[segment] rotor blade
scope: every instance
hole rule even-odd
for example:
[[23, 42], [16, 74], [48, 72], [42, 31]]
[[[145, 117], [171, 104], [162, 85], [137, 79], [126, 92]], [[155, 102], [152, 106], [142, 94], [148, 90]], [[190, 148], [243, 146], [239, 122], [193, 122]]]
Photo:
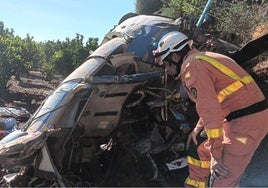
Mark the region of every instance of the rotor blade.
[[268, 50], [268, 34], [266, 34], [256, 39], [249, 42], [242, 47], [242, 48], [231, 55], [232, 57], [237, 63], [242, 64], [247, 61], [248, 61], [257, 56]]

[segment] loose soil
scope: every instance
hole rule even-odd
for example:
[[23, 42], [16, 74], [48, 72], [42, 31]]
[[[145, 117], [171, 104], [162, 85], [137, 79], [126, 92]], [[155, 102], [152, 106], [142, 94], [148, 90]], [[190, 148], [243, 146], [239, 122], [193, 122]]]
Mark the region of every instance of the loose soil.
[[42, 71], [29, 71], [29, 73], [27, 74], [23, 74], [21, 77], [20, 81], [16, 80], [15, 77], [12, 76], [11, 80], [7, 84], [10, 85], [9, 90], [7, 97], [4, 97], [0, 96], [0, 106], [12, 107], [19, 106], [24, 108], [30, 112], [31, 113], [35, 112], [35, 111], [40, 105], [44, 100], [44, 99], [52, 93], [61, 82], [64, 78], [62, 76], [56, 75], [54, 79], [50, 81], [46, 81], [44, 75], [40, 72]]

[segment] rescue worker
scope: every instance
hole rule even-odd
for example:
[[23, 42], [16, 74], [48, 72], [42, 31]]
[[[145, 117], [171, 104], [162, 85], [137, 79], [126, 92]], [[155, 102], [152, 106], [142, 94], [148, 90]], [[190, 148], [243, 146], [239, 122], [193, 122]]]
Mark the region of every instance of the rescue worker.
[[[176, 79], [180, 79], [191, 100], [195, 102], [197, 112], [199, 116], [199, 120], [196, 126], [189, 136], [189, 139], [198, 147], [197, 150], [198, 155], [191, 155], [187, 156], [189, 175], [185, 182], [185, 186], [196, 187], [207, 187], [209, 184], [209, 178], [211, 178], [214, 187], [238, 187], [242, 176], [254, 153], [262, 140], [266, 135], [268, 131], [268, 116], [267, 101], [259, 87], [250, 75], [232, 59], [222, 54], [211, 52], [202, 52], [192, 48], [192, 41], [185, 35], [176, 31], [168, 33], [162, 37], [158, 44], [157, 50], [153, 51], [155, 62], [165, 67], [165, 71]], [[207, 137], [199, 146], [197, 140], [197, 136], [204, 129]]]

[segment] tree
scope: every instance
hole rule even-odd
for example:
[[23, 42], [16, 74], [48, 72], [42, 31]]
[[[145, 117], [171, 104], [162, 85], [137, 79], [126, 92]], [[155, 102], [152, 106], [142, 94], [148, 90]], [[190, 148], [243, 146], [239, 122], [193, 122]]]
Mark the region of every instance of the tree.
[[93, 51], [97, 49], [99, 45], [98, 44], [98, 40], [100, 39], [96, 38], [89, 38], [87, 42], [86, 41], [86, 46], [85, 47], [87, 51], [88, 52]]
[[5, 36], [14, 37], [14, 30], [13, 29], [9, 30], [10, 29], [6, 28], [5, 29], [4, 22], [0, 21], [0, 35]]
[[148, 14], [148, 15], [152, 14], [157, 11], [161, 8], [162, 4], [161, 0], [136, 0], [136, 13], [141, 14]]
[[98, 38], [89, 38], [85, 45], [83, 41], [84, 39], [83, 35], [77, 34], [76, 33], [76, 38], [72, 39], [66, 38], [66, 40], [62, 42], [58, 41], [56, 46], [57, 47], [52, 54], [53, 54], [50, 59], [48, 64], [45, 66], [47, 71], [48, 70], [52, 69], [50, 68], [55, 68], [55, 72], [56, 71], [64, 76], [66, 76], [71, 73], [74, 69], [81, 65], [86, 59], [88, 56], [90, 51], [94, 51], [98, 46]]
[[7, 84], [9, 80], [16, 70], [17, 68], [21, 66], [21, 61], [22, 57], [20, 53], [22, 49], [21, 40], [18, 36], [14, 38], [0, 35], [0, 88], [1, 94], [5, 96], [7, 94], [7, 90], [8, 86]]
[[41, 64], [44, 60], [44, 57], [39, 44], [34, 41], [32, 35], [31, 37], [28, 33], [26, 37], [20, 41], [21, 47], [20, 55], [21, 57], [20, 61], [18, 62], [16, 67], [14, 67], [14, 73], [16, 77], [17, 80], [20, 80], [20, 76], [22, 72], [24, 73], [28, 73], [28, 71], [35, 67], [36, 69], [40, 63]]
[[190, 15], [191, 14], [197, 18], [200, 16], [206, 3], [206, 1], [200, 0], [162, 0], [162, 5], [163, 5], [160, 10], [161, 14], [160, 12], [161, 15], [170, 17], [175, 19], [182, 16], [186, 14]]

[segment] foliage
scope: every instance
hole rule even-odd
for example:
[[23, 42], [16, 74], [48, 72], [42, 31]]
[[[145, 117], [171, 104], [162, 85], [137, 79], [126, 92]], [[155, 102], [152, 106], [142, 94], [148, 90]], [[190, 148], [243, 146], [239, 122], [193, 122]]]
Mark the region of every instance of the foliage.
[[[267, 20], [268, 14], [267, 7], [268, 3], [260, 5], [258, 4], [252, 4], [251, 1], [248, 5], [248, 1], [234, 1], [228, 2], [221, 3], [221, 5], [216, 8], [215, 14], [218, 19], [217, 22], [217, 30], [220, 32], [225, 34], [226, 38], [223, 39], [237, 44], [241, 44], [248, 41], [251, 39], [253, 30], [259, 25], [263, 23]], [[232, 38], [228, 38], [231, 33]]]
[[89, 54], [90, 51], [94, 51], [98, 46], [98, 38], [89, 38], [84, 47], [83, 44], [83, 36], [79, 34], [77, 34], [75, 39], [69, 40], [71, 39], [67, 38], [66, 41], [62, 42], [59, 47], [58, 51], [54, 51], [56, 52], [52, 55], [53, 58], [51, 62], [55, 66], [55, 70], [64, 76], [66, 76], [69, 74], [76, 68], [83, 63]]
[[201, 15], [204, 5], [205, 7], [206, 1], [200, 0], [171, 0], [165, 1], [167, 0], [162, 0], [162, 2], [164, 6], [162, 7], [162, 11], [165, 10], [166, 17], [167, 16], [175, 19], [182, 16], [186, 14], [191, 14], [196, 17], [198, 17]]
[[74, 39], [65, 38], [67, 39], [64, 41], [56, 41], [38, 42], [40, 43], [35, 42], [33, 37], [28, 34], [24, 39], [14, 35], [14, 31], [4, 27], [4, 23], [0, 21], [0, 89], [1, 95], [6, 95], [8, 91], [8, 82], [13, 74], [18, 81], [22, 72], [27, 74], [29, 70], [36, 69], [41, 69], [47, 80], [52, 80], [56, 73], [62, 74], [64, 77], [70, 73], [81, 64], [83, 63], [89, 54], [90, 51], [94, 51], [98, 46], [98, 38], [89, 38], [84, 45], [84, 37], [78, 33]]
[[[68, 38], [64, 41], [57, 41], [35, 42], [33, 37], [29, 35], [22, 39], [18, 36], [14, 36], [14, 29], [5, 28], [4, 23], [0, 20], [0, 94], [5, 95], [8, 89], [8, 82], [13, 74], [17, 80], [20, 80], [20, 73], [26, 73], [32, 69], [41, 69], [47, 80], [53, 79], [56, 73], [66, 76], [86, 60], [88, 55], [98, 47], [98, 38], [89, 38], [85, 43], [83, 35], [78, 34], [72, 39]], [[216, 1], [214, 0], [209, 10], [209, 15], [213, 16], [216, 22], [206, 30], [217, 37], [239, 45], [249, 41], [250, 39], [260, 35], [262, 33], [267, 32], [268, 24], [267, 20], [268, 14], [268, 4], [267, 0], [230, 0]], [[158, 14], [174, 18], [182, 17], [191, 18], [186, 21], [185, 28], [190, 20], [192, 25], [194, 26], [201, 14], [207, 1], [199, 0], [136, 0], [136, 13], [141, 14]]]
[[49, 80], [53, 79], [55, 74], [58, 73], [64, 76], [66, 76], [69, 74], [76, 68], [83, 63], [89, 54], [90, 51], [94, 51], [98, 46], [98, 38], [89, 38], [85, 44], [85, 46], [83, 41], [84, 37], [80, 34], [76, 34], [76, 38], [72, 39], [66, 38], [66, 40], [64, 41], [56, 41], [58, 42], [50, 41], [42, 44], [43, 46], [43, 50], [45, 54], [46, 63], [43, 63], [42, 66], [43, 73], [44, 73], [47, 80]]
[[152, 14], [157, 11], [161, 8], [162, 4], [161, 0], [136, 0], [136, 13], [141, 14], [145, 14], [149, 15]]
[[[268, 15], [267, 6], [268, 8], [268, 2], [265, 0], [226, 0], [222, 1], [212, 1], [212, 3], [208, 13], [215, 21], [207, 30], [207, 31], [215, 36], [238, 45], [242, 45], [244, 42], [248, 42], [251, 39], [253, 30], [260, 25], [263, 25], [267, 19]], [[170, 17], [175, 19], [179, 17], [184, 17], [189, 18], [190, 16], [194, 18], [195, 23], [197, 22], [205, 6], [207, 1], [197, 0], [162, 0], [163, 4], [160, 13], [161, 15]]]
[[0, 35], [0, 82], [0, 90], [2, 95], [5, 95], [6, 93], [7, 83], [10, 78], [11, 78], [12, 74], [14, 74], [15, 68], [16, 67], [18, 66], [18, 62], [20, 62], [21, 58], [20, 54], [21, 48], [20, 43], [18, 43], [18, 38], [5, 37], [5, 36]]

